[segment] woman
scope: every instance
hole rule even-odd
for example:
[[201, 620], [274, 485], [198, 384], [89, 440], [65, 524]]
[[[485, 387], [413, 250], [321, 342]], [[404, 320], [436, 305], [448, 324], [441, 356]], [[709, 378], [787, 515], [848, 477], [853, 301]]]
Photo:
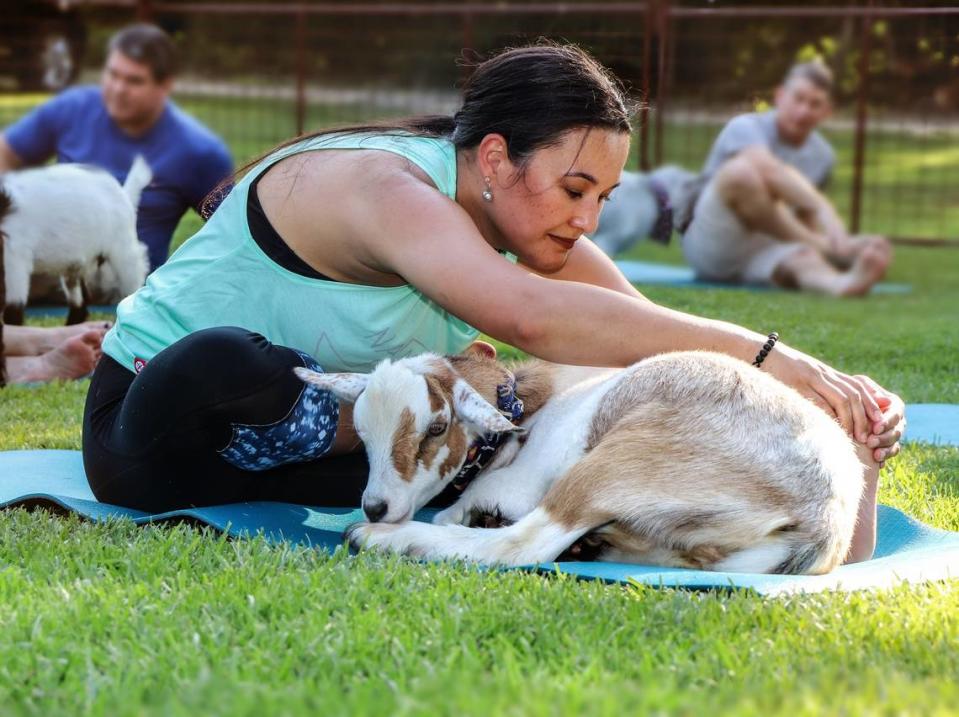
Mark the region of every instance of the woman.
[[[658, 307], [641, 296], [586, 236], [595, 229], [602, 205], [616, 186], [629, 150], [629, 113], [620, 87], [600, 65], [575, 47], [544, 45], [508, 51], [480, 65], [465, 88], [463, 108], [453, 117], [412, 120], [391, 129], [365, 128], [318, 135], [280, 147], [248, 171], [204, 227], [119, 308], [116, 325], [104, 341], [104, 358], [91, 384], [84, 420], [84, 458], [91, 486], [100, 500], [152, 511], [246, 500], [281, 500], [312, 504], [358, 504], [365, 475], [335, 457], [358, 449], [346, 411], [340, 415], [334, 398], [301, 385], [290, 369], [301, 364], [330, 370], [368, 370], [382, 358], [464, 350], [480, 331], [552, 362], [623, 366], [660, 351], [715, 349], [751, 362], [766, 338], [748, 330]], [[834, 413], [860, 442], [871, 441], [877, 462], [898, 453], [903, 403], [866, 378], [846, 376], [780, 343], [761, 366]]]

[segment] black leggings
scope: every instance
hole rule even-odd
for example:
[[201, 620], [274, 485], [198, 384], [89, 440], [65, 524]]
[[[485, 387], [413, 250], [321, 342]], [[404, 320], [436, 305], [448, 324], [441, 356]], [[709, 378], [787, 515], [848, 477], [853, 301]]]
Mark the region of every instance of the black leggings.
[[358, 506], [369, 471], [364, 454], [307, 459], [261, 470], [242, 469], [224, 459], [224, 449], [236, 441], [237, 425], [260, 427], [283, 421], [300, 402], [305, 386], [291, 371], [305, 361], [299, 352], [273, 344], [260, 335], [235, 327], [221, 327], [195, 332], [160, 352], [136, 375], [105, 355], [98, 365], [88, 393], [83, 422], [83, 453], [85, 470], [93, 492], [100, 501], [156, 513], [186, 507], [249, 501], [278, 501], [320, 506]]

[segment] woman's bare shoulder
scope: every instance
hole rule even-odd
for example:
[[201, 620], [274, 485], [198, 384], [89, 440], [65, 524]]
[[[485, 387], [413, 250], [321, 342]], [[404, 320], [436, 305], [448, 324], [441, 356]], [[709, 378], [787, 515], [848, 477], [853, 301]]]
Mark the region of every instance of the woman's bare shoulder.
[[395, 284], [404, 282], [387, 258], [386, 243], [415, 244], [422, 225], [413, 218], [440, 225], [465, 214], [456, 203], [440, 192], [423, 170], [402, 156], [380, 150], [324, 150], [297, 155], [282, 160], [263, 177], [258, 187], [260, 201], [270, 222], [293, 251], [318, 271], [341, 281]]

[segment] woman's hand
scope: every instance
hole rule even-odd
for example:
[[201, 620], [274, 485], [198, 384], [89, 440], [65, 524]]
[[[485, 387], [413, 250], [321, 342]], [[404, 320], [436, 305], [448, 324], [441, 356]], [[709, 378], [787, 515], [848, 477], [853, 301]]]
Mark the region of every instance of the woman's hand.
[[898, 396], [884, 389], [867, 376], [861, 375], [854, 377], [858, 379], [871, 391], [882, 412], [882, 418], [872, 424], [872, 433], [866, 441], [866, 445], [873, 449], [873, 458], [880, 463], [898, 454], [901, 448], [900, 440], [904, 434], [906, 426], [904, 401]]
[[872, 448], [874, 460], [881, 462], [898, 454], [900, 450], [899, 441], [905, 429], [904, 403], [898, 396], [885, 390], [866, 375], [849, 376], [803, 353], [779, 343], [763, 363], [764, 369], [814, 402], [830, 415], [835, 416], [842, 426], [855, 440]]

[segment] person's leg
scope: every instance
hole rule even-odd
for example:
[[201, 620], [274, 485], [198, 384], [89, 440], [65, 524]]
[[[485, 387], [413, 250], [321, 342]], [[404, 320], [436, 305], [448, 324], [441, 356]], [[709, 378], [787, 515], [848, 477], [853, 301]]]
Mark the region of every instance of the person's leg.
[[752, 236], [753, 247], [742, 273], [742, 280], [751, 283], [767, 283], [837, 296], [856, 296], [866, 294], [884, 275], [891, 258], [888, 241], [861, 242], [846, 271], [838, 270], [828, 258], [827, 240], [817, 232], [812, 219], [815, 188], [797, 172], [762, 149], [751, 147], [724, 164], [714, 179], [717, 195], [747, 230], [744, 236]]
[[744, 270], [755, 253], [754, 234], [747, 229], [719, 195], [715, 181], [711, 181], [706, 185], [696, 203], [692, 220], [682, 237], [682, 250], [686, 260], [699, 278], [707, 281], [742, 282]]
[[[101, 343], [106, 330], [102, 329], [87, 329], [68, 338], [54, 348], [39, 355], [15, 356], [6, 357], [7, 379], [9, 383], [43, 382], [61, 379], [66, 380], [76, 379], [89, 375], [94, 369], [101, 356]], [[11, 330], [21, 328], [12, 326], [3, 326], [4, 342]]]
[[772, 282], [783, 287], [812, 291], [839, 297], [865, 295], [878, 282], [883, 278], [889, 261], [888, 255], [878, 248], [866, 248], [858, 254], [847, 271], [839, 271], [820, 253], [810, 247], [803, 246], [782, 259], [774, 268], [772, 274]]
[[92, 330], [105, 330], [110, 328], [110, 321], [91, 321], [70, 326], [48, 327], [10, 325], [4, 327], [4, 355], [9, 356], [38, 356], [56, 349], [70, 339]]
[[815, 210], [810, 194], [817, 192], [797, 171], [776, 159], [764, 150], [751, 148], [743, 151], [723, 164], [714, 179], [718, 195], [749, 231], [765, 234], [783, 242], [799, 242], [812, 246], [825, 246], [826, 240], [814, 230], [810, 218]]
[[877, 497], [880, 473], [880, 464], [875, 461], [872, 455], [873, 449], [857, 443], [857, 451], [859, 458], [865, 469], [864, 474], [864, 488], [858, 509], [857, 523], [849, 551], [844, 562], [853, 563], [870, 559], [874, 553], [876, 542]]
[[185, 507], [248, 501], [271, 500], [316, 505], [358, 505], [367, 475], [365, 457], [357, 454], [325, 459], [337, 431], [337, 404], [331, 394], [303, 384], [291, 371], [294, 366], [308, 365], [311, 361], [292, 349], [274, 345], [261, 336], [236, 328], [216, 328], [194, 333], [156, 355], [136, 377], [110, 358], [105, 358], [92, 381], [84, 418], [84, 463], [92, 489], [99, 500], [153, 512]]
[[844, 270], [852, 268], [858, 258], [864, 251], [868, 251], [876, 256], [877, 261], [881, 260], [887, 268], [891, 262], [893, 253], [892, 246], [888, 239], [879, 235], [856, 235], [846, 237], [840, 242], [837, 250], [827, 255], [830, 262], [838, 268]]

